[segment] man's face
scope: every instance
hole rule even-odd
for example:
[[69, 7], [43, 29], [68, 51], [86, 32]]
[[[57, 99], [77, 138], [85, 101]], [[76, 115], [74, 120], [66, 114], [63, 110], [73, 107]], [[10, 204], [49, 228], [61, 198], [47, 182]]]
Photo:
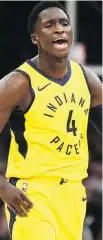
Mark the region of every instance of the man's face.
[[37, 45], [40, 50], [58, 58], [64, 58], [67, 56], [68, 56], [72, 43], [72, 29], [70, 23], [70, 21], [67, 16], [62, 9], [52, 7], [42, 11], [39, 15], [39, 19], [37, 21], [35, 28], [35, 33], [37, 41], [36, 42]]

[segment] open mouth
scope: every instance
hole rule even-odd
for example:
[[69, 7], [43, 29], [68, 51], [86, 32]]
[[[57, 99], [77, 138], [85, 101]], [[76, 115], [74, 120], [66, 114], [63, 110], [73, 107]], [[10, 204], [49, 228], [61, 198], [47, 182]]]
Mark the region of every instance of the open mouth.
[[63, 39], [64, 38], [60, 38], [53, 41], [53, 47], [58, 50], [67, 50], [68, 46], [68, 44], [67, 40]]
[[67, 43], [67, 40], [60, 38], [62, 39], [58, 39], [54, 41], [53, 40], [53, 44], [61, 44], [59, 45]]

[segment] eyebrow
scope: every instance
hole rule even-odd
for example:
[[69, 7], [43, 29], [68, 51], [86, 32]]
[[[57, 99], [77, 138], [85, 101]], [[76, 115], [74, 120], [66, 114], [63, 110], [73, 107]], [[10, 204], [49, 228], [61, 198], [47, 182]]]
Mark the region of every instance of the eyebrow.
[[[51, 18], [49, 19], [44, 20], [41, 22], [45, 23], [50, 22], [55, 22], [53, 21], [58, 20], [55, 18]], [[61, 17], [59, 18], [58, 19], [59, 21], [65, 21], [69, 22], [70, 20], [70, 18]]]

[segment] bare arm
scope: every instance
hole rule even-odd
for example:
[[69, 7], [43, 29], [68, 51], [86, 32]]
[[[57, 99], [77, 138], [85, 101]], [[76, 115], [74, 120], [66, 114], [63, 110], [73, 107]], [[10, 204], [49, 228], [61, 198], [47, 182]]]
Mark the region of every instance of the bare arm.
[[95, 73], [94, 73], [89, 69], [85, 67], [84, 67], [87, 77], [90, 89], [91, 95], [91, 107], [89, 116], [89, 120], [94, 127], [102, 138], [102, 84], [100, 80]]
[[95, 107], [101, 104], [102, 104], [102, 84], [100, 80], [97, 75], [88, 68], [86, 67], [84, 67], [88, 80], [89, 86], [90, 86], [91, 96], [91, 108]]
[[8, 159], [9, 150], [11, 139], [11, 134], [9, 124], [6, 124], [6, 125], [3, 130], [1, 134], [0, 132], [0, 174], [3, 176], [5, 176], [6, 170]]
[[26, 77], [20, 73], [14, 72], [12, 73], [11, 73], [5, 77], [0, 81], [0, 132], [2, 131], [8, 120], [14, 107], [18, 105], [19, 107], [21, 103], [25, 99], [29, 91], [29, 83]]
[[[29, 83], [26, 77], [20, 73], [12, 73], [0, 80], [0, 134], [1, 144], [5, 144], [5, 139], [3, 139], [3, 137], [5, 133], [6, 124], [12, 111], [16, 106], [20, 106], [21, 109], [23, 105], [26, 105], [24, 103], [30, 94], [29, 91]], [[19, 189], [12, 185], [1, 175], [0, 176], [0, 196], [3, 201], [18, 215], [22, 217], [27, 216], [27, 214], [33, 206], [32, 202], [31, 202], [25, 194]], [[4, 145], [2, 151], [2, 156], [0, 157], [4, 158], [4, 151], [9, 151], [9, 147], [8, 145], [6, 150], [4, 147]]]
[[3, 130], [0, 134], [0, 163], [5, 166], [2, 169], [0, 166], [0, 196], [3, 201], [6, 202], [9, 207], [18, 215], [22, 217], [27, 216], [27, 213], [31, 210], [29, 209], [33, 206], [31, 201], [24, 195], [22, 191], [21, 191], [17, 188], [13, 186], [8, 182], [7, 181], [4, 176], [5, 176], [5, 173], [8, 160], [8, 156], [11, 139], [11, 135], [9, 126], [7, 123]]

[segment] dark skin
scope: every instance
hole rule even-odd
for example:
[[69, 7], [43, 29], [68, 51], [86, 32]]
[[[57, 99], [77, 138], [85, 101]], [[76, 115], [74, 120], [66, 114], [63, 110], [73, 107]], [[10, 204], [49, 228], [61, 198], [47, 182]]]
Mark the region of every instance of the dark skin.
[[[31, 37], [32, 42], [38, 46], [38, 56], [37, 56], [31, 60], [39, 67], [39, 69], [47, 75], [55, 78], [61, 81], [66, 74], [67, 73], [68, 59], [69, 54], [72, 43], [73, 36], [70, 21], [65, 13], [61, 9], [55, 8], [50, 8], [43, 11], [39, 14], [39, 18], [34, 28], [34, 32]], [[19, 106], [23, 112], [27, 108], [31, 100], [31, 94], [29, 88], [29, 83], [26, 77], [20, 73], [16, 72], [15, 73], [11, 73], [5, 77], [0, 81], [0, 133], [3, 130], [10, 116], [13, 109], [17, 106]], [[0, 175], [0, 196], [4, 202], [6, 202], [13, 210], [16, 214], [23, 217], [27, 215], [27, 214], [33, 206], [32, 202], [17, 188], [13, 186], [9, 183]], [[97, 76], [88, 68], [84, 67], [87, 75], [90, 87], [91, 93], [91, 108], [101, 104], [102, 102], [102, 86], [101, 82]], [[60, 50], [60, 47], [54, 44], [55, 39], [56, 40], [60, 38], [66, 39], [66, 43]]]
[[[68, 57], [72, 42], [73, 37], [72, 30], [70, 23], [70, 18], [69, 20], [67, 16], [61, 9], [55, 8], [52, 8], [45, 10], [40, 13], [39, 18], [34, 29], [35, 33], [31, 37], [32, 42], [38, 46], [38, 54], [37, 58], [32, 59], [44, 73], [49, 76], [59, 79], [63, 79], [67, 72], [68, 61]], [[58, 38], [64, 38], [67, 42], [67, 46], [63, 49], [57, 49], [53, 43], [56, 39], [60, 39]]]

